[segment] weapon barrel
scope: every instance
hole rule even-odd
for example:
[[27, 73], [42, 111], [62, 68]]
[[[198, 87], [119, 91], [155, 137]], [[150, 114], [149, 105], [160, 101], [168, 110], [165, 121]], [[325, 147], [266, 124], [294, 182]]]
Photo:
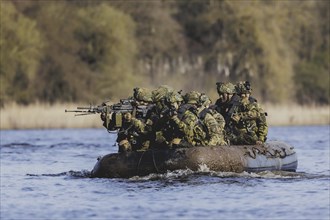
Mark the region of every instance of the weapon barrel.
[[77, 107], [77, 109], [85, 109], [86, 110], [94, 108], [92, 107]]
[[91, 115], [95, 113], [91, 112], [87, 112], [85, 113], [75, 114], [75, 116], [78, 116]]
[[84, 110], [69, 110], [65, 109], [65, 112], [88, 112]]

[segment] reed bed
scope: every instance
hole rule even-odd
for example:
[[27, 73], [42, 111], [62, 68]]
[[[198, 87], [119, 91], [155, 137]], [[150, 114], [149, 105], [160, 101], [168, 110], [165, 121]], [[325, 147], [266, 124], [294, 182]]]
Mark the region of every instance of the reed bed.
[[101, 128], [102, 125], [99, 114], [95, 114], [83, 116], [79, 116], [75, 117], [75, 113], [65, 113], [65, 109], [76, 109], [76, 106], [84, 106], [79, 104], [53, 104], [55, 105], [37, 103], [32, 105], [24, 106], [13, 104], [7, 105], [1, 109], [0, 121], [1, 125], [1, 129], [38, 129], [61, 128]]
[[295, 104], [289, 105], [280, 105], [266, 104], [262, 106], [268, 114], [267, 121], [270, 126], [289, 125], [330, 125], [330, 106], [303, 106]]
[[[65, 109], [74, 109], [80, 104], [53, 104], [55, 105], [37, 103], [32, 105], [24, 106], [14, 104], [10, 104], [1, 109], [0, 120], [1, 130], [14, 129], [38, 129], [61, 128], [102, 128], [102, 123], [98, 114], [92, 115], [74, 117], [74, 113], [65, 113]], [[266, 104], [262, 106], [268, 114], [267, 121], [269, 126], [288, 125], [330, 125], [329, 116], [330, 106], [325, 106], [321, 107], [313, 106], [287, 105], [278, 105]]]

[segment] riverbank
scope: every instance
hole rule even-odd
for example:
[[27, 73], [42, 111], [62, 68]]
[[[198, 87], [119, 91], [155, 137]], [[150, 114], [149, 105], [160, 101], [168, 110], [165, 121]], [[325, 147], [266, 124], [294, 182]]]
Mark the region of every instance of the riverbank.
[[[1, 130], [16, 129], [38, 129], [61, 128], [102, 128], [102, 124], [98, 114], [93, 115], [79, 116], [75, 117], [73, 113], [65, 113], [64, 109], [74, 109], [80, 104], [57, 104], [53, 105], [47, 104], [35, 104], [27, 106], [22, 106], [15, 104], [10, 104], [1, 109], [0, 120]], [[315, 106], [283, 105], [276, 105], [266, 104], [262, 106], [268, 114], [267, 121], [269, 126], [292, 125], [329, 125], [330, 106], [317, 107]]]

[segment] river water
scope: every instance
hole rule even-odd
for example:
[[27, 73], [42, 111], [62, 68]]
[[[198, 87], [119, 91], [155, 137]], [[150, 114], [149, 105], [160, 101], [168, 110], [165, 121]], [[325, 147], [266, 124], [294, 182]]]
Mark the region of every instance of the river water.
[[330, 189], [329, 140], [330, 132], [329, 126], [303, 126], [301, 127], [271, 127], [268, 136], [270, 140], [282, 140], [294, 146], [298, 154], [298, 169], [296, 173], [282, 172], [244, 173], [237, 174], [233, 173], [210, 172], [206, 169], [195, 172], [184, 170], [158, 175], [154, 174], [144, 177], [134, 177], [130, 179], [94, 179], [88, 178], [90, 171], [96, 162], [98, 156], [117, 151], [117, 147], [113, 145], [115, 140], [115, 134], [109, 134], [103, 129], [22, 130], [16, 131], [1, 131], [1, 219], [318, 219], [329, 219], [330, 211]]

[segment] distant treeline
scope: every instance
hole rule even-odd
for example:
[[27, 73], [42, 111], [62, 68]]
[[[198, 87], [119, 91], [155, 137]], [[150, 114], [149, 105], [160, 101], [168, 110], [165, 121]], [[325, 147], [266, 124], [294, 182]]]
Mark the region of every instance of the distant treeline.
[[185, 91], [196, 90], [209, 94], [212, 99], [216, 97], [215, 81], [236, 82], [249, 79], [253, 87], [254, 96], [263, 101], [276, 103], [293, 101], [302, 104], [329, 104], [329, 19], [330, 2], [326, 0], [285, 1], [209, 0], [131, 0], [119, 1], [69, 0], [57, 1], [1, 0], [1, 36], [0, 40], [1, 58], [0, 70], [1, 84], [1, 105], [11, 102], [26, 104], [34, 102], [82, 102], [101, 101], [108, 98], [127, 97], [135, 86], [153, 87], [164, 83]]

